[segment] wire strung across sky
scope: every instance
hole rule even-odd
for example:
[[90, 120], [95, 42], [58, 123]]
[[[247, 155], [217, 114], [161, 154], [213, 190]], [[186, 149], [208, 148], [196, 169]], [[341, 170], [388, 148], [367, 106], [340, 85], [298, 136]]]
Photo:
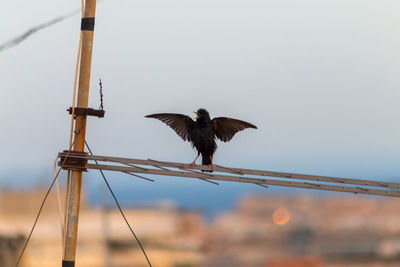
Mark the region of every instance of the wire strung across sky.
[[19, 44], [38, 31], [49, 27], [62, 21], [63, 21], [68, 18], [71, 17], [80, 12], [80, 10], [78, 10], [63, 16], [58, 17], [47, 22], [33, 27], [29, 29], [24, 33], [10, 40], [5, 42], [2, 44], [0, 44], [0, 53]]
[[[32, 27], [22, 34], [11, 39], [1, 44], [0, 45], [0, 53], [19, 44], [24, 41], [33, 34], [38, 32], [39, 31], [47, 28], [65, 20], [81, 12], [81, 10], [77, 10], [62, 16], [60, 16], [49, 21]], [[100, 3], [103, 1], [98, 1], [96, 2]]]

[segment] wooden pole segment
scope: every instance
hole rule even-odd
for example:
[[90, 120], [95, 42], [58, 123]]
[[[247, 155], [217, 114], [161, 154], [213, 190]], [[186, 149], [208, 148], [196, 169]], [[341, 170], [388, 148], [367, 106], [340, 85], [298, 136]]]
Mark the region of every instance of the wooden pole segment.
[[[96, 6], [96, 0], [86, 0], [84, 15], [81, 28], [82, 32], [82, 48], [79, 80], [78, 95], [77, 108], [88, 108], [88, 102], [92, 54], [94, 29], [94, 22]], [[67, 223], [66, 227], [65, 240], [62, 267], [71, 267], [75, 266], [76, 247], [78, 227], [79, 211], [81, 193], [82, 175], [82, 170], [72, 170], [71, 179], [71, 184], [68, 199]], [[75, 138], [73, 151], [78, 152], [84, 152], [86, 125], [86, 115], [77, 115], [75, 123]]]

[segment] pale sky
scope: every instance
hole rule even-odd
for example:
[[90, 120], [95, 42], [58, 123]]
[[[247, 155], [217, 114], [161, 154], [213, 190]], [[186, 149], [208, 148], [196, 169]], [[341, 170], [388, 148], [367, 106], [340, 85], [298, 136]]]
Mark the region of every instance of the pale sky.
[[[199, 1], [158, 0], [152, 1], [106, 0], [97, 7], [90, 95], [90, 106], [95, 108], [99, 106], [98, 79], [102, 78], [106, 115], [104, 119], [88, 118], [87, 139], [95, 154], [136, 158], [151, 158], [168, 161], [191, 162], [197, 154], [188, 143], [184, 143], [170, 128], [158, 121], [144, 118], [147, 113], [172, 112], [194, 116], [193, 111], [201, 107], [208, 109], [212, 117], [225, 116], [246, 120], [258, 126], [258, 130], [249, 129], [239, 133], [227, 144], [218, 143], [219, 147], [214, 159], [216, 163], [227, 166], [349, 177], [400, 178], [400, 105], [400, 1], [336, 0], [259, 0], [207, 0]], [[53, 161], [58, 152], [68, 148], [70, 118], [65, 109], [71, 106], [74, 74], [79, 35], [80, 19], [78, 15], [56, 25], [38, 32], [21, 44], [0, 54], [1, 109], [0, 156], [0, 181], [14, 171], [28, 171], [34, 176], [52, 168]], [[0, 12], [0, 44], [37, 25], [80, 8], [80, 1], [23, 0], [19, 1], [3, 0]]]

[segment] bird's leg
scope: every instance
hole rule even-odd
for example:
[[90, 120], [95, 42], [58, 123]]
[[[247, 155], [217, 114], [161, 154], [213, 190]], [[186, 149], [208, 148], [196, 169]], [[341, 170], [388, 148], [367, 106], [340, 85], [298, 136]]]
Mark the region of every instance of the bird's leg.
[[192, 167], [196, 165], [196, 161], [200, 155], [200, 151], [197, 156], [194, 160], [190, 165]]
[[210, 156], [211, 165], [210, 163], [211, 167], [211, 171], [213, 171], [214, 166], [212, 158], [212, 156]]

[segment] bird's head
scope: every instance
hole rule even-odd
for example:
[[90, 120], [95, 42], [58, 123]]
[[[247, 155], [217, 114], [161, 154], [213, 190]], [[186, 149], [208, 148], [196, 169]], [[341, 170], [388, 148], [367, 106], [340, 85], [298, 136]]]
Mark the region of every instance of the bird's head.
[[209, 114], [207, 110], [200, 108], [202, 109], [198, 109], [198, 111], [193, 112], [198, 116], [194, 119], [199, 120], [210, 120], [210, 118]]

